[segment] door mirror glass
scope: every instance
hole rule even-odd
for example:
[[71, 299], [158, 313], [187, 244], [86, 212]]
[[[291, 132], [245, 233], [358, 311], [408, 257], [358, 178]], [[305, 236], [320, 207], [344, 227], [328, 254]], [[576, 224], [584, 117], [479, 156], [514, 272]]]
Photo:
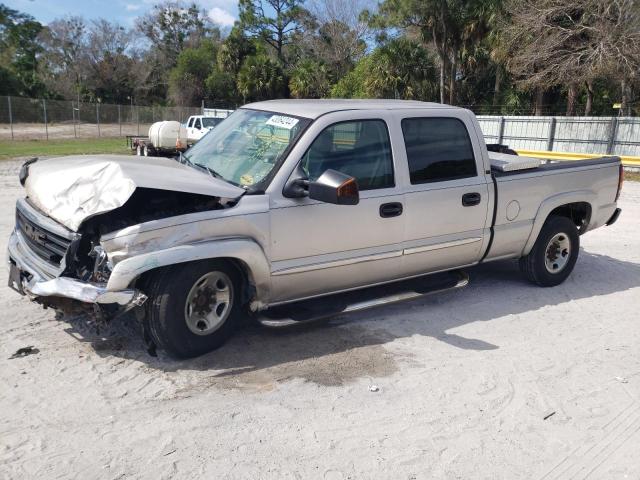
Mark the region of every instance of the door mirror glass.
[[308, 182], [308, 198], [324, 202], [341, 205], [357, 205], [359, 202], [359, 192], [357, 182], [355, 178], [332, 169], [328, 169], [315, 181]]

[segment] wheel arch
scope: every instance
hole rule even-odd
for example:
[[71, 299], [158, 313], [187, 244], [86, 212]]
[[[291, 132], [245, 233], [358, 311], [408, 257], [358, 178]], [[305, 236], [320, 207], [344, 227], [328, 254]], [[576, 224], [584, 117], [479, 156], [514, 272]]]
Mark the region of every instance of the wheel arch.
[[581, 234], [587, 231], [592, 213], [592, 206], [596, 199], [596, 193], [590, 190], [582, 190], [564, 193], [550, 197], [542, 202], [534, 219], [533, 226], [522, 253], [522, 256], [526, 255], [531, 251], [546, 220], [552, 215], [556, 215], [566, 217], [573, 221]]
[[590, 203], [583, 201], [581, 202], [573, 202], [559, 206], [550, 212], [548, 216], [559, 216], [568, 218], [575, 224], [578, 229], [579, 234], [585, 233], [590, 221], [592, 212], [592, 207]]
[[246, 280], [249, 288], [246, 293], [251, 301], [251, 310], [257, 310], [262, 308], [268, 303], [270, 291], [270, 271], [269, 264], [262, 248], [254, 240], [237, 238], [182, 245], [140, 255], [123, 260], [115, 265], [108, 282], [107, 289], [113, 291], [128, 288], [137, 281], [143, 279], [148, 273], [168, 266], [196, 261], [217, 259], [227, 261], [236, 267]]

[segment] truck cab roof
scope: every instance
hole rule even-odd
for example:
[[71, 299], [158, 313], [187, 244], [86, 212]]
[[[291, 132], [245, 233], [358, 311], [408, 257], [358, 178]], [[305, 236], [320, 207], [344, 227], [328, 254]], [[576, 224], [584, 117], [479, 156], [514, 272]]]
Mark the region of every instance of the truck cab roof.
[[288, 99], [284, 100], [273, 100], [250, 103], [241, 108], [273, 112], [314, 119], [331, 112], [351, 110], [380, 110], [403, 109], [434, 109], [451, 110], [460, 108], [437, 103], [408, 100], [378, 99], [314, 99], [310, 100], [304, 99]]

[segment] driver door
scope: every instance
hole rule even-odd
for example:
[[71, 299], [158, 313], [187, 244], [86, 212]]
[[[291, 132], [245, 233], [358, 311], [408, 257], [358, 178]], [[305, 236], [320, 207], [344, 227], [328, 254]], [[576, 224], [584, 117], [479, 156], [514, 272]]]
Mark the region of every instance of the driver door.
[[400, 244], [403, 238], [404, 220], [402, 213], [403, 196], [399, 191], [395, 178], [392, 145], [386, 120], [379, 118], [365, 118], [357, 120], [341, 121], [329, 124], [318, 133], [300, 160], [299, 165], [313, 182], [329, 168], [357, 178], [361, 198], [357, 205], [336, 205], [303, 198], [282, 198], [272, 203], [270, 208], [271, 228], [272, 301], [276, 303], [359, 287], [390, 280], [398, 277], [402, 251]]
[[196, 118], [193, 125], [192, 132], [192, 137], [194, 140], [198, 140], [203, 136], [202, 131], [202, 127], [201, 120], [200, 118]]

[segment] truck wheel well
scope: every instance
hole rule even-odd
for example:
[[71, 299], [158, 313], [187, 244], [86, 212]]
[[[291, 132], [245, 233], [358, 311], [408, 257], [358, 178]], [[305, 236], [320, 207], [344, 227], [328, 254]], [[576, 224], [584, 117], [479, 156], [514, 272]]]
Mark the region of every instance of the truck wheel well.
[[584, 202], [576, 202], [563, 205], [556, 208], [550, 212], [549, 216], [559, 216], [569, 218], [576, 226], [580, 234], [585, 232], [591, 217], [591, 204]]
[[[236, 269], [242, 278], [241, 292], [243, 303], [248, 303], [253, 297], [255, 293], [254, 281], [249, 268], [247, 264], [237, 258], [227, 257], [215, 257], [217, 258], [198, 260], [184, 263], [193, 263], [210, 260], [220, 260], [228, 263]], [[144, 292], [149, 283], [149, 279], [163, 269], [167, 269], [180, 264], [175, 264], [173, 265], [161, 266], [144, 272], [133, 282], [135, 287], [138, 288]]]

